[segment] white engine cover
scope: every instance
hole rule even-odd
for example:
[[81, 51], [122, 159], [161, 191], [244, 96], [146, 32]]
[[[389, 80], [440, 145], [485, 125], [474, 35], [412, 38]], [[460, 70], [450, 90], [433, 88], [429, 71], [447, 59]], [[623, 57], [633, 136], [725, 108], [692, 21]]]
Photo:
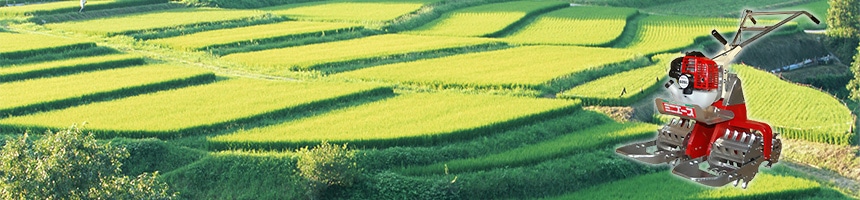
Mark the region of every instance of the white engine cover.
[[672, 86], [667, 88], [672, 96], [673, 100], [680, 103], [691, 104], [700, 106], [701, 108], [705, 108], [709, 106], [720, 98], [721, 94], [719, 89], [709, 90], [711, 91], [694, 90], [692, 94], [683, 94], [683, 89], [681, 89], [679, 83], [676, 83]]

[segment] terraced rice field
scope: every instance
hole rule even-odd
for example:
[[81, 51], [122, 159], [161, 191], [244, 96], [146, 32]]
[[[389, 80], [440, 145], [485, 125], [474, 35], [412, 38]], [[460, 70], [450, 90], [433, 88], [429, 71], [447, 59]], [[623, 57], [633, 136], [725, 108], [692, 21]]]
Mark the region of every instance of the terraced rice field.
[[97, 56], [77, 58], [62, 60], [33, 63], [0, 67], [0, 81], [5, 82], [47, 76], [95, 70], [115, 68], [144, 64], [144, 59], [140, 56], [128, 54], [113, 54], [111, 55]]
[[[406, 94], [377, 102], [332, 112], [327, 114], [263, 128], [241, 131], [232, 134], [213, 137], [209, 141], [215, 145], [236, 148], [261, 148], [284, 149], [327, 141], [338, 142], [349, 142], [381, 147], [399, 145], [430, 145], [445, 141], [463, 138], [471, 138], [490, 133], [519, 122], [567, 113], [578, 108], [578, 102], [571, 101], [492, 96], [449, 94]], [[458, 114], [449, 114], [454, 111]], [[520, 105], [532, 105], [526, 107]]]
[[2, 38], [3, 44], [0, 48], [0, 59], [11, 59], [35, 55], [36, 54], [47, 52], [54, 52], [72, 49], [76, 49], [94, 47], [95, 43], [54, 36], [35, 34], [12, 33], [6, 32], [0, 32], [0, 38]]
[[434, 36], [420, 36], [393, 34], [388, 34], [349, 40], [293, 47], [253, 52], [232, 54], [222, 57], [222, 59], [260, 68], [268, 68], [273, 71], [292, 70], [312, 70], [330, 68], [334, 65], [343, 65], [336, 63], [367, 62], [405, 54], [437, 51], [474, 46], [489, 45], [497, 42], [491, 39], [475, 38], [465, 38]]
[[509, 36], [505, 37], [505, 41], [521, 44], [575, 45], [599, 46], [606, 45], [610, 43], [620, 36], [627, 23], [627, 19], [638, 13], [636, 9], [608, 7], [584, 6], [575, 6], [573, 7], [561, 9], [541, 15], [531, 23]]
[[[334, 75], [336, 77], [400, 83], [436, 86], [451, 86], [471, 88], [529, 88], [534, 89], [554, 79], [560, 78], [588, 70], [598, 70], [607, 65], [629, 61], [637, 57], [635, 53], [626, 50], [603, 48], [552, 46], [525, 46], [502, 50], [458, 55], [440, 58], [385, 65]], [[605, 57], [601, 55], [614, 55], [611, 57]]]
[[534, 14], [567, 6], [567, 4], [562, 2], [548, 1], [515, 1], [510, 2], [490, 4], [472, 7], [459, 10], [446, 14], [439, 19], [408, 32], [408, 34], [431, 35], [462, 36], [488, 36], [502, 31], [507, 27], [512, 25], [530, 14]]
[[256, 43], [285, 39], [307, 37], [329, 34], [335, 34], [339, 32], [354, 31], [363, 27], [354, 24], [340, 23], [329, 23], [294, 21], [288, 21], [280, 23], [251, 26], [239, 28], [227, 29], [208, 31], [174, 37], [152, 40], [147, 42], [163, 45], [182, 50], [204, 50], [208, 48], [224, 46], [231, 46], [252, 45]]
[[[153, 31], [166, 28], [173, 28], [183, 26], [189, 26], [210, 23], [245, 19], [262, 16], [266, 13], [256, 10], [236, 10], [213, 8], [182, 8], [155, 12], [96, 19], [81, 21], [75, 21], [44, 25], [48, 28], [69, 31], [108, 36], [127, 34], [146, 31]], [[110, 24], [110, 26], [105, 26], [105, 24]]]
[[748, 112], [751, 118], [768, 122], [774, 128], [775, 132], [780, 132], [783, 137], [834, 144], [847, 145], [851, 140], [854, 119], [850, 110], [837, 99], [824, 92], [812, 88], [795, 85], [781, 80], [774, 75], [748, 66], [740, 65], [734, 65], [731, 69], [735, 71], [743, 81], [743, 87], [746, 97]]
[[[76, 123], [87, 122], [87, 127], [103, 137], [125, 136], [130, 137], [174, 137], [190, 130], [201, 131], [208, 127], [232, 122], [237, 123], [250, 119], [257, 120], [262, 117], [279, 116], [311, 107], [386, 92], [391, 93], [390, 89], [371, 84], [319, 83], [295, 83], [242, 79], [232, 79], [209, 84], [160, 92], [103, 102], [95, 103], [59, 110], [9, 118], [0, 120], [0, 126], [8, 128], [27, 127], [60, 128]], [[103, 84], [110, 84], [109, 80]]]
[[[56, 1], [58, 2], [38, 3], [29, 5], [8, 7], [0, 10], [0, 17], [16, 17], [40, 15], [74, 12], [79, 12], [80, 10], [79, 1]], [[167, 3], [169, 0], [89, 0], [86, 5], [87, 11], [96, 10], [100, 10], [114, 8], [161, 3]]]
[[[160, 3], [148, 9], [77, 13], [77, 0], [16, 7], [0, 7], [0, 134], [5, 139], [26, 132], [33, 135], [82, 123], [85, 131], [131, 151], [122, 171], [131, 174], [156, 171], [184, 199], [498, 199], [846, 199], [827, 179], [817, 180], [780, 164], [757, 175], [747, 190], [728, 187], [706, 188], [672, 176], [664, 167], [639, 164], [612, 152], [617, 145], [653, 137], [658, 124], [616, 121], [607, 114], [579, 108], [584, 105], [629, 106], [652, 100], [642, 98], [661, 88], [669, 61], [688, 48], [699, 48], [712, 28], [729, 36], [737, 26], [737, 18], [719, 18], [726, 8], [684, 10], [708, 18], [654, 14], [659, 7], [675, 9], [715, 3], [686, 0], [633, 1], [573, 0], [586, 5], [572, 5], [565, 1], [455, 1], [421, 0], [236, 1], [90, 0], [88, 10], [110, 9], [138, 3]], [[850, 109], [826, 93], [787, 82], [746, 66], [733, 66], [743, 79], [751, 118], [769, 122], [783, 137], [845, 146], [852, 144], [854, 121]], [[295, 149], [316, 145], [324, 141], [358, 150], [353, 164], [364, 169], [360, 178], [349, 187], [331, 187], [319, 196], [310, 197]], [[779, 6], [783, 3], [772, 0], [738, 1], [734, 4]], [[225, 9], [213, 7], [220, 4], [256, 7], [252, 9]], [[70, 18], [30, 24], [48, 16]], [[826, 1], [808, 1], [820, 11]], [[832, 169], [831, 163], [822, 163], [822, 168]], [[784, 33], [793, 34], [791, 23]], [[79, 16], [88, 20], [69, 20]]]
[[640, 21], [636, 37], [626, 49], [646, 54], [668, 53], [680, 51], [689, 46], [693, 45], [696, 38], [710, 37], [710, 30], [715, 29], [726, 35], [737, 28], [738, 19], [718, 18], [698, 18], [675, 16], [663, 16], [653, 15], [645, 18]]
[[[325, 21], [372, 23], [394, 20], [398, 17], [417, 10], [426, 3], [431, 3], [439, 0], [412, 0], [402, 1], [380, 0], [372, 0], [370, 1], [334, 1], [303, 3], [263, 8], [263, 10], [276, 14], [302, 20]], [[339, 12], [330, 12], [334, 10]]]
[[153, 65], [100, 71], [50, 78], [35, 79], [13, 82], [0, 83], [0, 95], [3, 99], [3, 103], [0, 107], [0, 116], [6, 116], [23, 112], [42, 111], [43, 109], [60, 108], [81, 104], [102, 98], [112, 98], [133, 95], [156, 88], [169, 88], [173, 85], [183, 85], [211, 81], [214, 77], [213, 73], [202, 70], [166, 65]]
[[622, 106], [628, 105], [644, 96], [652, 93], [661, 86], [667, 79], [667, 74], [669, 63], [673, 59], [683, 54], [660, 54], [652, 57], [654, 64], [641, 68], [606, 76], [575, 87], [565, 91], [557, 96], [561, 98], [580, 99], [587, 105]]

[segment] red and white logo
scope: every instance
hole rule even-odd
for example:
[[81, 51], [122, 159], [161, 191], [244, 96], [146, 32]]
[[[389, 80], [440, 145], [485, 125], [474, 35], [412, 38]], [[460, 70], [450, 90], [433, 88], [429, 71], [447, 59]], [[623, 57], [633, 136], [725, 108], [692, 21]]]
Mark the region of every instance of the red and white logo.
[[692, 118], [696, 118], [696, 114], [694, 109], [691, 107], [684, 106], [666, 103], [667, 102], [663, 102], [663, 106], [665, 111], [667, 112], [676, 114], [681, 115], [688, 116]]

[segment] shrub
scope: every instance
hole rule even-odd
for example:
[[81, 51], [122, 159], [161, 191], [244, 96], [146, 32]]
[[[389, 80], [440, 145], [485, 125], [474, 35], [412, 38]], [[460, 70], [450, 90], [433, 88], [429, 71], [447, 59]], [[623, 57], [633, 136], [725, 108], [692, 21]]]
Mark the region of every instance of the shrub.
[[149, 174], [145, 173], [133, 178], [121, 174], [121, 160], [130, 155], [124, 148], [113, 147], [110, 143], [105, 144], [97, 142], [91, 133], [84, 135], [78, 127], [72, 126], [71, 128], [54, 133], [49, 131], [38, 140], [32, 140], [27, 133], [16, 139], [7, 141], [0, 154], [0, 196], [4, 199], [171, 199], [177, 194], [169, 192], [168, 186], [157, 179], [158, 173]]
[[351, 186], [355, 183], [362, 171], [355, 162], [355, 150], [348, 150], [346, 144], [339, 146], [324, 141], [313, 148], [305, 147], [298, 151], [299, 157], [297, 164], [300, 176], [304, 178], [308, 184], [308, 188], [307, 193], [311, 199], [315, 199], [330, 186], [340, 186], [347, 187]]

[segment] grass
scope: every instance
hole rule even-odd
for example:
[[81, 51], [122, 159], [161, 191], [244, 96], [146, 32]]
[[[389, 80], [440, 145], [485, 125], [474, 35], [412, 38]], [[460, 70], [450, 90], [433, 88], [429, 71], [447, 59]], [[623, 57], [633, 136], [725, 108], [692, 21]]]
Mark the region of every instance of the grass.
[[86, 127], [101, 137], [175, 137], [187, 134], [201, 134], [209, 131], [225, 129], [225, 126], [233, 126], [240, 125], [248, 121], [288, 117], [291, 112], [309, 110], [335, 102], [346, 101], [363, 96], [389, 92], [392, 90], [377, 85], [337, 83], [295, 83], [242, 79], [231, 79], [210, 84], [154, 93], [109, 101], [89, 104], [75, 107], [0, 120], [0, 124], [8, 130], [26, 128], [36, 129], [65, 127], [74, 123], [88, 122]]
[[532, 15], [567, 6], [567, 3], [555, 1], [515, 1], [511, 2], [489, 4], [466, 8], [447, 13], [438, 19], [417, 28], [412, 31], [408, 31], [409, 34], [428, 35], [465, 36], [486, 36], [498, 33], [529, 15]]
[[783, 81], [772, 74], [742, 65], [733, 65], [731, 69], [736, 71], [742, 80], [747, 102], [748, 113], [752, 119], [758, 119], [768, 123], [774, 128], [775, 132], [780, 132], [783, 137], [841, 145], [853, 144], [852, 140], [854, 136], [852, 130], [854, 123], [854, 119], [850, 110], [838, 100], [825, 92]]
[[320, 35], [324, 37], [326, 33], [333, 34], [340, 32], [354, 31], [363, 27], [352, 24], [337, 23], [303, 22], [304, 21], [289, 21], [285, 22], [236, 28], [201, 32], [174, 37], [152, 40], [147, 42], [163, 45], [182, 50], [204, 50], [208, 48], [215, 48], [225, 46], [233, 46], [252, 45], [274, 41], [296, 38], [309, 37]]
[[127, 54], [111, 54], [109, 55], [73, 58], [69, 59], [27, 64], [19, 65], [15, 65], [0, 67], [0, 81], [6, 82], [48, 76], [53, 76], [79, 72], [123, 67], [144, 64], [143, 57]]
[[708, 18], [699, 18], [675, 16], [664, 16], [654, 15], [644, 18], [639, 22], [640, 26], [636, 34], [638, 36], [625, 48], [634, 51], [646, 54], [668, 53], [674, 53], [694, 44], [697, 38], [709, 36], [711, 30], [715, 29], [724, 34], [735, 29], [738, 23], [736, 19]]
[[595, 123], [592, 127], [567, 134], [548, 141], [512, 149], [497, 154], [493, 154], [480, 157], [458, 159], [449, 161], [442, 162], [430, 165], [406, 168], [399, 171], [405, 174], [416, 175], [436, 173], [446, 171], [449, 173], [461, 173], [471, 171], [486, 170], [494, 168], [521, 166], [566, 156], [577, 152], [600, 148], [628, 140], [652, 136], [658, 126], [641, 123], [631, 123], [623, 124], [611, 122], [601, 125]]
[[[4, 102], [0, 107], [0, 116], [4, 116], [45, 110], [51, 108], [62, 108], [82, 104], [103, 98], [115, 98], [133, 95], [146, 91], [147, 87], [170, 88], [179, 85], [188, 84], [185, 82], [197, 82], [201, 79], [213, 80], [214, 74], [201, 70], [195, 70], [167, 65], [150, 65], [146, 66], [107, 70], [49, 78], [35, 79], [0, 84], [0, 95]], [[67, 122], [66, 126], [75, 122]]]
[[768, 199], [791, 199], [807, 197], [819, 192], [822, 187], [818, 182], [792, 176], [777, 175], [766, 173], [760, 173], [749, 183], [749, 187], [745, 189], [729, 186], [712, 189], [679, 179], [668, 173], [653, 173], [599, 185], [549, 199], [591, 198], [596, 199], [716, 199], [737, 198]]
[[430, 52], [448, 49], [491, 44], [496, 42], [490, 39], [431, 36], [420, 36], [393, 34], [388, 34], [335, 42], [317, 44], [253, 52], [232, 54], [222, 57], [223, 60], [231, 61], [258, 68], [268, 68], [272, 71], [293, 70], [305, 71], [310, 70], [322, 70], [335, 67], [342, 63], [381, 60], [394, 56], [418, 52]]
[[571, 101], [480, 95], [442, 94], [405, 94], [393, 98], [286, 123], [228, 134], [209, 138], [210, 146], [222, 146], [219, 148], [239, 148], [290, 149], [326, 141], [364, 146], [384, 147], [402, 145], [427, 145], [438, 144], [465, 138], [473, 138], [480, 135], [494, 133], [514, 124], [528, 123], [545, 116], [566, 113], [578, 108], [578, 101]]
[[637, 9], [625, 8], [586, 6], [575, 6], [554, 11], [541, 15], [527, 26], [504, 39], [512, 43], [527, 44], [577, 45], [600, 46], [604, 46], [610, 43], [620, 36], [626, 24], [628, 19], [637, 13]]
[[283, 15], [293, 19], [320, 21], [349, 22], [367, 24], [373, 24], [381, 22], [391, 21], [401, 16], [417, 10], [426, 3], [431, 3], [439, 0], [407, 0], [403, 1], [385, 0], [371, 0], [349, 1], [334, 0], [336, 1], [315, 2], [292, 4], [263, 8], [263, 10], [279, 15]]
[[[135, 14], [115, 17], [103, 18], [81, 21], [76, 21], [44, 25], [49, 28], [107, 36], [126, 34], [145, 31], [209, 23], [239, 20], [265, 15], [262, 11], [252, 10], [235, 10], [212, 8], [180, 8], [149, 13]], [[110, 24], [110, 26], [105, 26], [105, 24]]]
[[[574, 99], [581, 99], [585, 105], [621, 106], [628, 105], [651, 93], [662, 85], [661, 83], [666, 80], [669, 62], [681, 54], [661, 54], [651, 57], [656, 62], [649, 66], [620, 73], [600, 78], [575, 87], [561, 93], [556, 97]], [[621, 92], [626, 90], [626, 94]]]
[[[545, 46], [524, 46], [515, 48], [485, 52], [458, 55], [440, 58], [385, 65], [334, 75], [336, 77], [422, 85], [428, 85], [436, 88], [453, 87], [476, 88], [521, 88], [538, 89], [542, 85], [556, 79], [591, 70], [601, 70], [603, 66], [633, 60], [637, 56], [633, 53], [625, 50], [604, 48]], [[604, 55], [614, 55], [609, 58]]]
[[96, 43], [89, 42], [85, 42], [72, 39], [53, 36], [48, 35], [0, 32], [0, 38], [3, 44], [0, 48], [0, 59], [19, 59], [25, 57], [32, 56], [44, 53], [53, 53], [71, 49], [78, 49], [94, 47]]

